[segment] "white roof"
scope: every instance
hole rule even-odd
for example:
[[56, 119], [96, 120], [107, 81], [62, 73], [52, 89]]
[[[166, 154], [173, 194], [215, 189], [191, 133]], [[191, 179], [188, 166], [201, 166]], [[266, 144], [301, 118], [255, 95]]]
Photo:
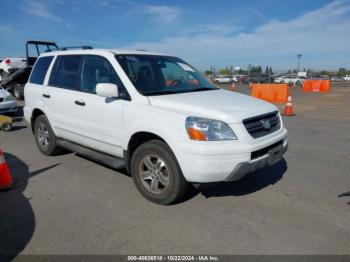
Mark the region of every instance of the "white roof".
[[71, 49], [66, 50], [52, 51], [50, 52], [42, 53], [41, 56], [47, 56], [66, 54], [66, 55], [71, 54], [101, 54], [101, 55], [107, 52], [109, 53], [111, 52], [115, 54], [120, 54], [141, 55], [157, 55], [170, 56], [167, 54], [162, 53], [147, 51], [143, 50], [113, 49]]

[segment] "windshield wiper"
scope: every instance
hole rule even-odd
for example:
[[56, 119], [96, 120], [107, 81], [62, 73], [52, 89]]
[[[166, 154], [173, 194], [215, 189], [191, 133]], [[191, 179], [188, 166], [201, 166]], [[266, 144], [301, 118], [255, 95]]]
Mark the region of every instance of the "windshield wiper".
[[219, 88], [205, 87], [201, 87], [199, 88], [189, 90], [189, 92], [203, 91], [216, 90]]
[[152, 91], [143, 93], [144, 95], [149, 96], [157, 95], [168, 94], [174, 94], [178, 93], [177, 91], [165, 90], [159, 90], [157, 91]]

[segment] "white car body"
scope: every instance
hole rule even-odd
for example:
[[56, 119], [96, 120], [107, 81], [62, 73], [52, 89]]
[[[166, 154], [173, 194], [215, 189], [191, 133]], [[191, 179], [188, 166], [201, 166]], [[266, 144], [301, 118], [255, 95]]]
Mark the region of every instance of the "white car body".
[[278, 77], [274, 79], [274, 82], [277, 83], [281, 83], [294, 84], [301, 83], [301, 84], [303, 83], [303, 79], [296, 77], [280, 76], [282, 77]]
[[[26, 65], [26, 59], [24, 58], [15, 58], [10, 57], [3, 59], [0, 63], [0, 72], [5, 72], [8, 75], [12, 74], [14, 72], [19, 69], [24, 68]], [[0, 80], [3, 80], [1, 77], [2, 74], [0, 73]]]
[[348, 75], [342, 78], [346, 81], [350, 81], [350, 75]]
[[0, 87], [0, 114], [3, 113], [12, 113], [16, 112], [17, 108], [17, 103], [16, 101], [10, 93], [4, 89]]
[[230, 76], [218, 76], [220, 77], [216, 77], [214, 80], [215, 82], [220, 83], [230, 83], [234, 81], [235, 82], [237, 82], [237, 78]]
[[[188, 182], [202, 183], [237, 180], [246, 174], [267, 165], [269, 155], [267, 151], [252, 160], [252, 153], [279, 143], [285, 152], [287, 148], [287, 131], [284, 127], [278, 110], [274, 105], [249, 96], [220, 89], [219, 90], [165, 95], [145, 96], [138, 92], [116, 59], [114, 55], [131, 54], [163, 55], [158, 53], [130, 50], [105, 50], [93, 49], [87, 50], [62, 51], [45, 53], [39, 57], [54, 56], [53, 60], [47, 72], [43, 85], [27, 83], [25, 89], [25, 100], [24, 115], [27, 122], [32, 123], [33, 112], [38, 109], [46, 115], [56, 136], [104, 153], [123, 158], [133, 135], [142, 132], [155, 134], [167, 143], [175, 155], [184, 176]], [[106, 98], [90, 93], [85, 93], [49, 86], [48, 81], [57, 55], [73, 55], [71, 54], [96, 55], [106, 58], [113, 67], [130, 95], [132, 101], [118, 100], [112, 103], [106, 103]], [[190, 139], [185, 127], [186, 118], [190, 116], [200, 117], [219, 120], [227, 123], [237, 136], [238, 140], [212, 141], [195, 141]], [[242, 121], [250, 118], [265, 115], [273, 112], [279, 122], [278, 130], [258, 138], [253, 138], [248, 132]], [[83, 101], [87, 106], [83, 108], [74, 105], [75, 100]], [[49, 95], [51, 99], [45, 99], [42, 95]]]

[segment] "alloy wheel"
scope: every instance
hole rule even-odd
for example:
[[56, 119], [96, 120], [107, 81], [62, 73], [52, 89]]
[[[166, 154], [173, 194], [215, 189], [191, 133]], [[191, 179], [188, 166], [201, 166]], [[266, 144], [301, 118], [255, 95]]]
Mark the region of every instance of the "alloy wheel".
[[164, 160], [158, 156], [153, 154], [149, 154], [144, 156], [140, 162], [139, 167], [139, 175], [143, 186], [149, 191], [154, 194], [160, 194], [167, 190], [169, 186], [169, 173], [168, 168]]
[[49, 132], [45, 124], [41, 123], [40, 123], [37, 131], [37, 136], [39, 144], [43, 147], [47, 147], [49, 144]]

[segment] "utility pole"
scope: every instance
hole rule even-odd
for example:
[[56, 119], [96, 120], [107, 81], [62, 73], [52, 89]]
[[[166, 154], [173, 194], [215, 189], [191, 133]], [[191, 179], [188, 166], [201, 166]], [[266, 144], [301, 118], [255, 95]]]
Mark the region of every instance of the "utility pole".
[[297, 54], [298, 61], [297, 72], [298, 74], [299, 72], [300, 64], [300, 60], [302, 56], [302, 54]]

